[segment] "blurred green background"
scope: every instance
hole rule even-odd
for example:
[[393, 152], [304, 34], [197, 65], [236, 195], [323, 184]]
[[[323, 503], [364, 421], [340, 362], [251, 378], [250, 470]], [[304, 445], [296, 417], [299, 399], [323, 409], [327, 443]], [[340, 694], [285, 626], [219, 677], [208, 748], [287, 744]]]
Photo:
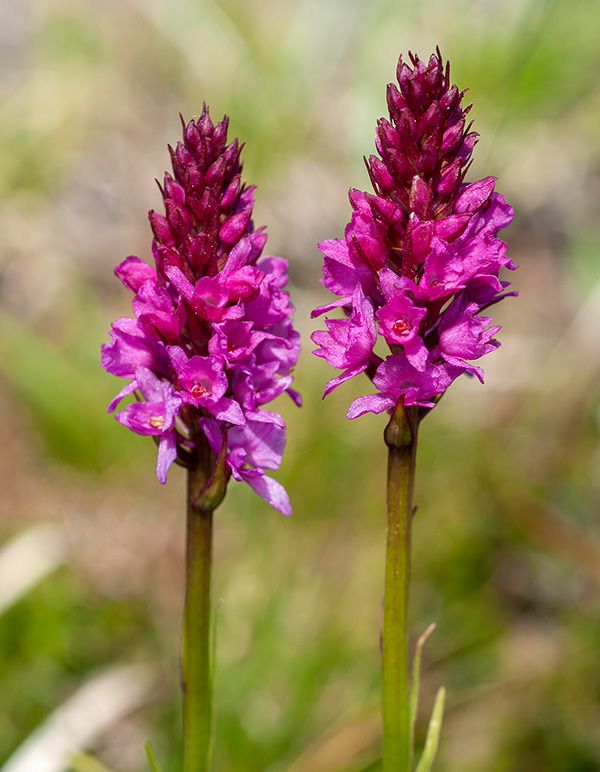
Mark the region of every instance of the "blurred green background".
[[486, 386], [464, 379], [456, 383], [422, 426], [417, 480], [411, 624], [415, 639], [432, 620], [438, 624], [425, 649], [420, 743], [437, 686], [447, 685], [448, 704], [436, 772], [589, 772], [600, 769], [600, 387], [600, 5], [586, 0], [99, 0], [2, 0], [0, 7], [0, 434], [0, 767], [10, 772], [45, 772], [51, 768], [22, 754], [37, 745], [48, 762], [47, 732], [75, 718], [77, 742], [116, 772], [146, 770], [142, 743], [150, 737], [167, 772], [179, 769], [178, 640], [182, 598], [184, 473], [174, 467], [164, 488], [154, 479], [154, 443], [130, 434], [104, 411], [121, 382], [100, 370], [99, 349], [115, 316], [130, 314], [130, 297], [111, 272], [128, 253], [151, 259], [147, 210], [161, 207], [155, 180], [169, 166], [166, 145], [180, 139], [179, 111], [187, 120], [209, 103], [214, 120], [231, 115], [231, 135], [245, 141], [245, 177], [258, 186], [254, 222], [268, 225], [268, 251], [289, 258], [296, 318], [305, 346], [296, 374], [306, 405], [299, 412], [288, 399], [277, 403], [288, 424], [288, 449], [278, 476], [290, 493], [295, 514], [284, 519], [244, 486], [232, 483], [216, 524], [215, 600], [219, 600], [216, 772], [356, 772], [376, 769], [379, 744], [378, 620], [383, 580], [385, 459], [382, 415], [346, 421], [347, 405], [369, 382], [350, 383], [321, 401], [329, 367], [310, 355], [310, 309], [323, 301], [317, 240], [340, 236], [349, 216], [347, 189], [369, 187], [362, 157], [372, 152], [376, 119], [385, 113], [385, 84], [394, 79], [397, 56], [410, 50], [425, 58], [439, 45], [460, 88], [468, 87], [479, 141], [469, 179], [492, 174], [517, 214], [505, 237], [520, 269], [513, 278], [521, 296], [496, 307], [503, 347], [485, 362]]

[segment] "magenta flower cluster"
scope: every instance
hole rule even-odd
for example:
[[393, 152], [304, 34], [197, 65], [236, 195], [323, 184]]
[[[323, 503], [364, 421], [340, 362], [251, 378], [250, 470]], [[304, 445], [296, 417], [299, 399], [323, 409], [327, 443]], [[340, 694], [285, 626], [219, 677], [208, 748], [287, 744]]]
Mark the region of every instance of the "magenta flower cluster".
[[166, 172], [162, 189], [166, 214], [148, 213], [154, 236], [152, 245], [155, 267], [131, 255], [114, 269], [125, 286], [134, 293], [133, 316], [115, 320], [110, 333], [111, 342], [102, 347], [102, 364], [108, 372], [130, 380], [107, 408], [112, 412], [126, 395], [133, 394], [137, 400], [115, 414], [118, 421], [138, 434], [154, 436], [158, 442], [157, 477], [164, 484], [169, 466], [176, 460], [188, 466], [198, 440], [207, 441], [216, 457], [224, 458], [226, 475], [245, 482], [274, 507], [287, 515], [291, 511], [288, 497], [282, 485], [264, 473], [279, 467], [285, 442], [285, 425], [281, 416], [262, 407], [284, 391], [299, 405], [300, 397], [292, 388], [292, 371], [299, 355], [299, 336], [292, 326], [292, 307], [286, 290], [287, 262], [279, 257], [260, 257], [267, 237], [262, 228], [255, 229], [252, 221], [253, 189], [241, 180], [240, 146], [236, 140], [227, 145], [228, 118], [214, 125], [205, 106], [201, 116], [184, 126], [183, 142], [171, 149], [173, 175]]
[[[378, 156], [372, 155], [366, 163], [375, 194], [351, 190], [349, 196], [353, 211], [343, 239], [326, 240], [319, 245], [325, 257], [322, 283], [338, 298], [312, 312], [314, 317], [341, 307], [345, 318], [326, 319], [326, 329], [314, 332], [312, 338], [319, 348], [314, 353], [342, 372], [327, 383], [325, 394], [363, 371], [370, 377], [379, 392], [357, 398], [349, 408], [348, 418], [393, 408], [401, 396], [405, 404], [431, 408], [456, 377], [466, 372], [483, 379], [483, 370], [472, 362], [499, 346], [495, 336], [500, 328], [480, 313], [506, 295], [507, 282], [499, 280], [499, 269], [516, 267], [505, 253], [506, 245], [495, 234], [512, 221], [512, 209], [494, 189], [494, 176], [466, 184], [464, 180], [477, 137], [465, 120], [470, 107], [462, 108], [463, 93], [450, 83], [449, 64], [444, 65], [439, 50], [426, 63], [410, 54], [412, 67], [400, 58], [397, 70], [398, 87], [391, 83], [386, 94], [390, 119], [379, 119], [376, 134]], [[383, 358], [373, 350], [382, 337], [391, 352]]]

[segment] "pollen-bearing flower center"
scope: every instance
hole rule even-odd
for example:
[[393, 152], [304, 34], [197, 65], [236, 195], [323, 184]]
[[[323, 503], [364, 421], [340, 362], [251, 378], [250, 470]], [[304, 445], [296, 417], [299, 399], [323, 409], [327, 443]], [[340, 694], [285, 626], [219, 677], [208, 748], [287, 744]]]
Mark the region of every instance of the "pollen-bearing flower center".
[[150, 416], [148, 423], [155, 429], [162, 430], [164, 426], [164, 416], [158, 415], [154, 416]]
[[406, 316], [402, 315], [393, 323], [392, 328], [393, 333], [400, 337], [404, 336], [412, 330], [412, 324]]

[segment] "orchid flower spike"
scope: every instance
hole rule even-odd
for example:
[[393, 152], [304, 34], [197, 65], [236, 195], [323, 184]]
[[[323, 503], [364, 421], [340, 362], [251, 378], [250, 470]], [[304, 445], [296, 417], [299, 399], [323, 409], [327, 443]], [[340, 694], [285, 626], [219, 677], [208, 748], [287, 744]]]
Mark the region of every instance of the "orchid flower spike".
[[[342, 372], [327, 383], [325, 394], [359, 373], [367, 372], [378, 392], [359, 397], [351, 404], [347, 417], [393, 409], [401, 396], [406, 406], [420, 406], [423, 412], [432, 407], [453, 381], [464, 372], [483, 380], [483, 370], [473, 362], [498, 347], [498, 326], [481, 313], [507, 295], [508, 283], [498, 278], [501, 268], [516, 269], [497, 233], [511, 222], [514, 211], [494, 189], [494, 176], [468, 183], [465, 178], [477, 136], [466, 119], [472, 105], [462, 108], [463, 93], [450, 81], [449, 63], [444, 64], [439, 49], [426, 63], [410, 53], [410, 65], [400, 57], [397, 69], [398, 86], [389, 83], [387, 93], [389, 117], [378, 120], [375, 142], [377, 153], [365, 161], [374, 193], [351, 190], [349, 196], [353, 212], [343, 238], [324, 241], [319, 246], [324, 255], [323, 283], [337, 298], [312, 312], [315, 317], [341, 307], [344, 317], [325, 321], [326, 329], [313, 332], [317, 355]], [[378, 339], [383, 338], [389, 352], [384, 358], [374, 352]]]
[[225, 476], [246, 482], [264, 499], [286, 515], [291, 512], [287, 492], [265, 472], [278, 468], [285, 443], [285, 425], [280, 415], [263, 407], [284, 391], [300, 406], [301, 398], [291, 387], [293, 370], [299, 354], [299, 337], [290, 320], [293, 309], [286, 291], [287, 262], [281, 258], [261, 256], [267, 238], [263, 228], [255, 229], [252, 218], [254, 188], [242, 181], [241, 147], [236, 139], [227, 144], [228, 117], [214, 125], [205, 106], [200, 117], [183, 125], [183, 140], [171, 152], [173, 174], [166, 173], [161, 189], [166, 214], [148, 213], [154, 236], [152, 247], [154, 267], [132, 255], [117, 266], [114, 272], [133, 294], [133, 316], [115, 320], [110, 333], [111, 342], [102, 346], [102, 364], [107, 371], [129, 381], [108, 407], [113, 412], [124, 397], [133, 393], [137, 401], [116, 412], [117, 421], [140, 435], [153, 435], [159, 444], [157, 474], [160, 483], [166, 482], [168, 468], [175, 460], [186, 466], [200, 435], [204, 436], [216, 458], [224, 459]]

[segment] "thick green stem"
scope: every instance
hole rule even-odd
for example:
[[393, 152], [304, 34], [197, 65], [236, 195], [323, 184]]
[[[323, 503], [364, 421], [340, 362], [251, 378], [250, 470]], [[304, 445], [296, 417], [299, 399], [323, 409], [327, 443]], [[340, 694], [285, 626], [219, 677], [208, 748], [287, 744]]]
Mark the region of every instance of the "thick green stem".
[[211, 579], [213, 507], [206, 506], [201, 495], [208, 479], [210, 458], [206, 448], [204, 453], [198, 453], [194, 464], [188, 470], [186, 566], [186, 587], [183, 624], [182, 647], [183, 728], [184, 748], [184, 772], [208, 772], [211, 761], [212, 739], [212, 686], [211, 663]]
[[383, 745], [382, 772], [411, 772], [412, 756], [408, 680], [408, 628], [407, 624], [410, 575], [411, 523], [413, 512], [413, 496], [418, 424], [417, 408], [406, 408], [400, 400], [385, 431], [385, 440], [388, 447], [387, 535], [384, 606], [382, 629], [382, 691]]

